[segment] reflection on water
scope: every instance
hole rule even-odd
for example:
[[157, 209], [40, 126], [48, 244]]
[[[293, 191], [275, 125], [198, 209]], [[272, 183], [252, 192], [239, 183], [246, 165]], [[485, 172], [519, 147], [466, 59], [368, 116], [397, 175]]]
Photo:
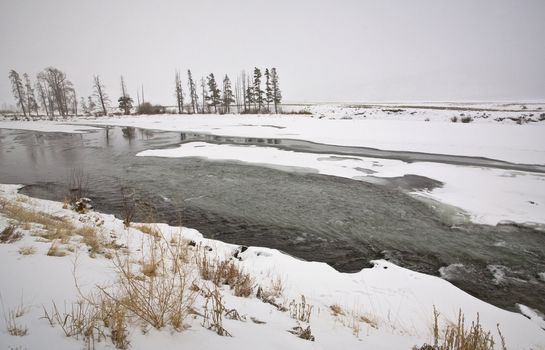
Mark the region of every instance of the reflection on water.
[[[111, 127], [85, 134], [61, 134], [6, 130], [0, 129], [0, 182], [30, 184], [23, 192], [45, 198], [62, 200], [66, 192], [68, 177], [73, 168], [83, 168], [89, 176], [90, 196], [99, 211], [119, 213], [122, 204], [120, 187], [131, 188], [140, 202], [155, 210], [155, 220], [197, 228], [206, 236], [233, 243], [273, 247], [307, 260], [323, 261], [342, 271], [356, 271], [367, 266], [370, 259], [387, 258], [403, 266], [431, 274], [438, 274], [441, 267], [462, 263], [464, 274], [452, 273], [447, 276], [454, 283], [470, 293], [502, 307], [514, 309], [516, 301], [545, 312], [545, 283], [536, 277], [545, 270], [545, 235], [533, 229], [509, 225], [491, 226], [469, 224], [453, 227], [447, 224], [427, 205], [396, 189], [380, 185], [316, 174], [293, 173], [255, 166], [190, 158], [175, 159], [171, 158], [135, 157], [136, 153], [148, 149], [175, 147], [181, 143], [196, 140], [219, 142], [274, 145], [278, 147], [293, 147], [295, 140], [240, 138]], [[499, 283], [488, 266], [501, 266], [506, 278]], [[400, 184], [423, 183], [419, 177], [399, 180]], [[330, 147], [322, 145], [299, 143], [297, 147]], [[148, 219], [148, 210], [140, 213], [139, 220]]]

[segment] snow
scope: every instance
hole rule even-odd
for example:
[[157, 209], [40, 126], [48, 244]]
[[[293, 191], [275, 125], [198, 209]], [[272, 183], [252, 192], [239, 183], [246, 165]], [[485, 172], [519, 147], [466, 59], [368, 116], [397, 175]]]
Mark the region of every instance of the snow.
[[420, 175], [441, 181], [444, 185], [430, 191], [426, 190], [413, 191], [413, 193], [423, 196], [460, 208], [468, 213], [474, 222], [494, 225], [503, 221], [510, 221], [522, 223], [536, 223], [545, 224], [545, 214], [542, 208], [545, 204], [545, 175], [536, 173], [477, 167], [471, 167], [425, 162], [408, 163], [396, 160], [350, 156], [349, 157], [334, 155], [289, 151], [271, 147], [216, 144], [201, 142], [188, 142], [177, 148], [141, 151], [137, 156], [174, 157], [199, 157], [212, 160], [231, 161], [240, 161], [258, 165], [275, 167], [287, 170], [313, 169], [317, 172], [328, 175], [371, 181], [377, 177], [383, 178], [398, 177], [408, 174]]
[[[316, 342], [307, 342], [286, 331], [297, 324], [286, 312], [281, 312], [253, 297], [245, 298], [235, 297], [227, 289], [222, 290], [227, 308], [236, 308], [240, 314], [255, 317], [267, 324], [224, 320], [224, 326], [233, 334], [232, 338], [220, 337], [201, 326], [200, 316], [187, 320], [189, 328], [179, 333], [168, 330], [150, 330], [144, 334], [137, 325], [130, 329], [131, 349], [153, 348], [248, 349], [260, 348], [267, 349], [330, 349], [334, 348], [353, 349], [365, 347], [375, 349], [407, 349], [430, 341], [433, 306], [440, 311], [442, 324], [448, 320], [456, 320], [459, 308], [464, 312], [468, 321], [479, 315], [484, 328], [490, 329], [498, 340], [495, 324], [499, 323], [509, 349], [543, 348], [545, 344], [545, 333], [540, 327], [541, 318], [533, 315], [531, 320], [520, 314], [506, 311], [479, 300], [462, 291], [443, 279], [411, 271], [385, 261], [375, 261], [375, 266], [356, 273], [340, 273], [324, 263], [301, 261], [271, 248], [249, 247], [236, 263], [251, 274], [257, 284], [266, 285], [278, 277], [282, 279], [284, 287], [283, 297], [286, 303], [303, 295], [314, 307], [310, 323]], [[52, 328], [43, 317], [42, 305], [50, 307], [52, 299], [59, 305], [75, 301], [78, 296], [74, 283], [73, 269], [76, 265], [75, 275], [84, 290], [90, 290], [96, 284], [106, 283], [112, 279], [111, 261], [101, 256], [90, 258], [85, 249], [74, 237], [69, 243], [75, 247], [75, 252], [63, 257], [51, 257], [44, 255], [50, 243], [39, 242], [20, 225], [18, 229], [25, 234], [23, 239], [12, 244], [0, 244], [0, 290], [4, 309], [14, 308], [22, 300], [28, 311], [17, 320], [28, 327], [28, 335], [21, 337], [9, 336], [2, 324], [0, 331], [0, 344], [1, 348], [18, 347], [32, 349], [44, 348], [67, 349], [83, 347], [83, 341], [65, 337], [59, 327]], [[115, 237], [118, 243], [126, 244], [131, 249], [129, 254], [136, 254], [143, 234], [134, 228], [125, 231], [122, 222], [112, 216], [91, 211], [83, 215], [61, 207], [62, 203], [28, 198], [17, 194], [18, 185], [0, 185], [0, 196], [24, 206], [68, 219], [77, 227], [85, 223], [104, 221], [100, 232], [108, 237]], [[166, 237], [177, 235], [195, 241], [198, 246], [210, 246], [219, 256], [230, 257], [237, 246], [203, 238], [196, 230], [156, 224]], [[331, 304], [337, 304], [347, 311], [358, 311], [376, 323], [376, 328], [362, 321], [359, 335], [354, 335], [351, 328], [344, 325], [342, 318], [332, 316], [328, 309]], [[18, 253], [19, 247], [34, 245], [38, 251], [33, 255], [23, 256]], [[113, 348], [108, 340], [96, 344], [98, 349]], [[0, 230], [7, 226], [8, 220], [0, 215]]]
[[91, 131], [99, 128], [90, 126], [69, 124], [67, 121], [63, 122], [55, 121], [48, 121], [44, 120], [36, 121], [12, 121], [0, 120], [0, 128], [9, 129], [27, 130], [36, 131], [49, 132], [72, 133], [85, 133]]
[[222, 136], [233, 136], [259, 138], [275, 138], [298, 139], [327, 144], [347, 146], [358, 146], [382, 149], [483, 157], [518, 163], [533, 164], [545, 164], [545, 126], [543, 122], [520, 125], [509, 123], [488, 122], [484, 123], [454, 123], [440, 119], [432, 122], [414, 119], [409, 114], [398, 118], [356, 119], [321, 119], [305, 116], [245, 115], [161, 115], [120, 117], [79, 121], [84, 124], [130, 126], [158, 130], [206, 133]]

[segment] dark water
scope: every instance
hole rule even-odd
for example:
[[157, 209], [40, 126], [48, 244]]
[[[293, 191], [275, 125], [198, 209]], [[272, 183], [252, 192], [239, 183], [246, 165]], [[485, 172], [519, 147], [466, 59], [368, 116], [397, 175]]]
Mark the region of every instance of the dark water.
[[[86, 134], [43, 133], [0, 129], [0, 183], [20, 183], [29, 185], [22, 192], [42, 198], [61, 200], [66, 196], [71, 169], [84, 169], [89, 179], [89, 194], [98, 210], [119, 215], [122, 204], [122, 187], [138, 201], [138, 220], [155, 220], [196, 228], [208, 237], [239, 244], [273, 247], [304, 259], [326, 262], [340, 271], [357, 271], [369, 265], [369, 259], [384, 258], [418, 271], [438, 275], [441, 267], [450, 266], [446, 275], [450, 281], [471, 294], [501, 307], [513, 310], [515, 303], [521, 303], [545, 312], [545, 283], [538, 278], [538, 273], [545, 272], [545, 233], [529, 228], [512, 225], [493, 226], [470, 224], [451, 225], [426, 204], [409, 196], [399, 188], [428, 187], [441, 185], [422, 177], [397, 178], [382, 185], [304, 172], [290, 172], [230, 162], [215, 162], [194, 158], [173, 159], [169, 158], [134, 157], [141, 150], [176, 146], [180, 143], [204, 137], [199, 135], [152, 131], [129, 128], [110, 128]], [[214, 142], [243, 142], [288, 147], [293, 140], [228, 139], [218, 138]], [[498, 280], [492, 273], [502, 271], [505, 278]]]

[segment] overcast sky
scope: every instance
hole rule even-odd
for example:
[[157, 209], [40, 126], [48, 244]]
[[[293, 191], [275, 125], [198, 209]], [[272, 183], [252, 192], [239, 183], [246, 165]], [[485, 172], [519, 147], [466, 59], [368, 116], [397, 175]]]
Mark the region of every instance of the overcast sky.
[[283, 0], [186, 1], [182, 0], [0, 0], [0, 102], [14, 103], [7, 75], [9, 68], [34, 75], [46, 66], [54, 66], [66, 72], [80, 95], [90, 95], [93, 73], [101, 76], [113, 101], [120, 95], [119, 76], [123, 74], [134, 97], [138, 84], [145, 84], [146, 99], [155, 103], [174, 104], [173, 90], [175, 69], [191, 69], [197, 77], [213, 72], [218, 77], [226, 73], [233, 77], [242, 69], [255, 67], [277, 67], [285, 101], [448, 101], [545, 100], [545, 0], [487, 1], [465, 0], [445, 1]]

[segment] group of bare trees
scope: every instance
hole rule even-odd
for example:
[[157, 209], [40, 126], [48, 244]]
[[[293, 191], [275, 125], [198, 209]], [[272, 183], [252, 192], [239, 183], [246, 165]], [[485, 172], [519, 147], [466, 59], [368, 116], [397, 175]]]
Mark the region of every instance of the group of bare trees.
[[[200, 79], [200, 99], [197, 85], [190, 70], [187, 71], [187, 79], [188, 97], [184, 92], [181, 74], [176, 70], [175, 77], [175, 89], [176, 107], [178, 113], [246, 113], [273, 113], [278, 113], [282, 97], [279, 86], [276, 68], [266, 68], [263, 75], [257, 66], [250, 75], [243, 70], [237, 78], [234, 88], [228, 75], [224, 75], [219, 86], [213, 73]], [[41, 109], [48, 116], [53, 117], [57, 114], [64, 117], [71, 114], [78, 115], [78, 102], [75, 89], [65, 73], [55, 67], [47, 67], [41, 72], [37, 74], [34, 86], [26, 72], [22, 77], [14, 70], [10, 70], [9, 77], [17, 106], [21, 108], [25, 116], [38, 115]], [[111, 101], [101, 80], [99, 75], [93, 75], [93, 95], [86, 98], [80, 97], [79, 103], [80, 111], [85, 115], [108, 115]], [[133, 109], [133, 100], [128, 93], [123, 76], [120, 77], [121, 96], [118, 100], [118, 108], [124, 114], [130, 114]], [[160, 106], [153, 106], [144, 100], [144, 91], [142, 86], [141, 97], [138, 91], [138, 104], [137, 113], [156, 113], [165, 109]]]
[[33, 85], [28, 74], [24, 73], [22, 78], [16, 70], [10, 70], [9, 77], [12, 86], [12, 90], [17, 104], [22, 110], [25, 116], [38, 115], [40, 106], [48, 116], [55, 116], [55, 111], [61, 116], [66, 116], [70, 113], [77, 114], [77, 99], [75, 90], [72, 84], [68, 79], [65, 73], [53, 67], [49, 67], [37, 74], [35, 83]]
[[[199, 98], [196, 85], [192, 75], [191, 70], [187, 70], [188, 100], [186, 106], [186, 113], [232, 113], [232, 107], [236, 107], [236, 112], [241, 113], [272, 113], [271, 106], [274, 107], [274, 113], [278, 113], [282, 98], [280, 89], [278, 76], [276, 68], [266, 68], [264, 75], [265, 79], [263, 91], [262, 86], [262, 79], [263, 75], [260, 69], [255, 66], [253, 74], [248, 74], [244, 71], [241, 72], [236, 81], [234, 91], [229, 76], [225, 75], [220, 89], [213, 73], [209, 74], [206, 78], [201, 78], [201, 102], [199, 107]], [[175, 94], [178, 113], [184, 113], [184, 93], [179, 71], [175, 72]]]

